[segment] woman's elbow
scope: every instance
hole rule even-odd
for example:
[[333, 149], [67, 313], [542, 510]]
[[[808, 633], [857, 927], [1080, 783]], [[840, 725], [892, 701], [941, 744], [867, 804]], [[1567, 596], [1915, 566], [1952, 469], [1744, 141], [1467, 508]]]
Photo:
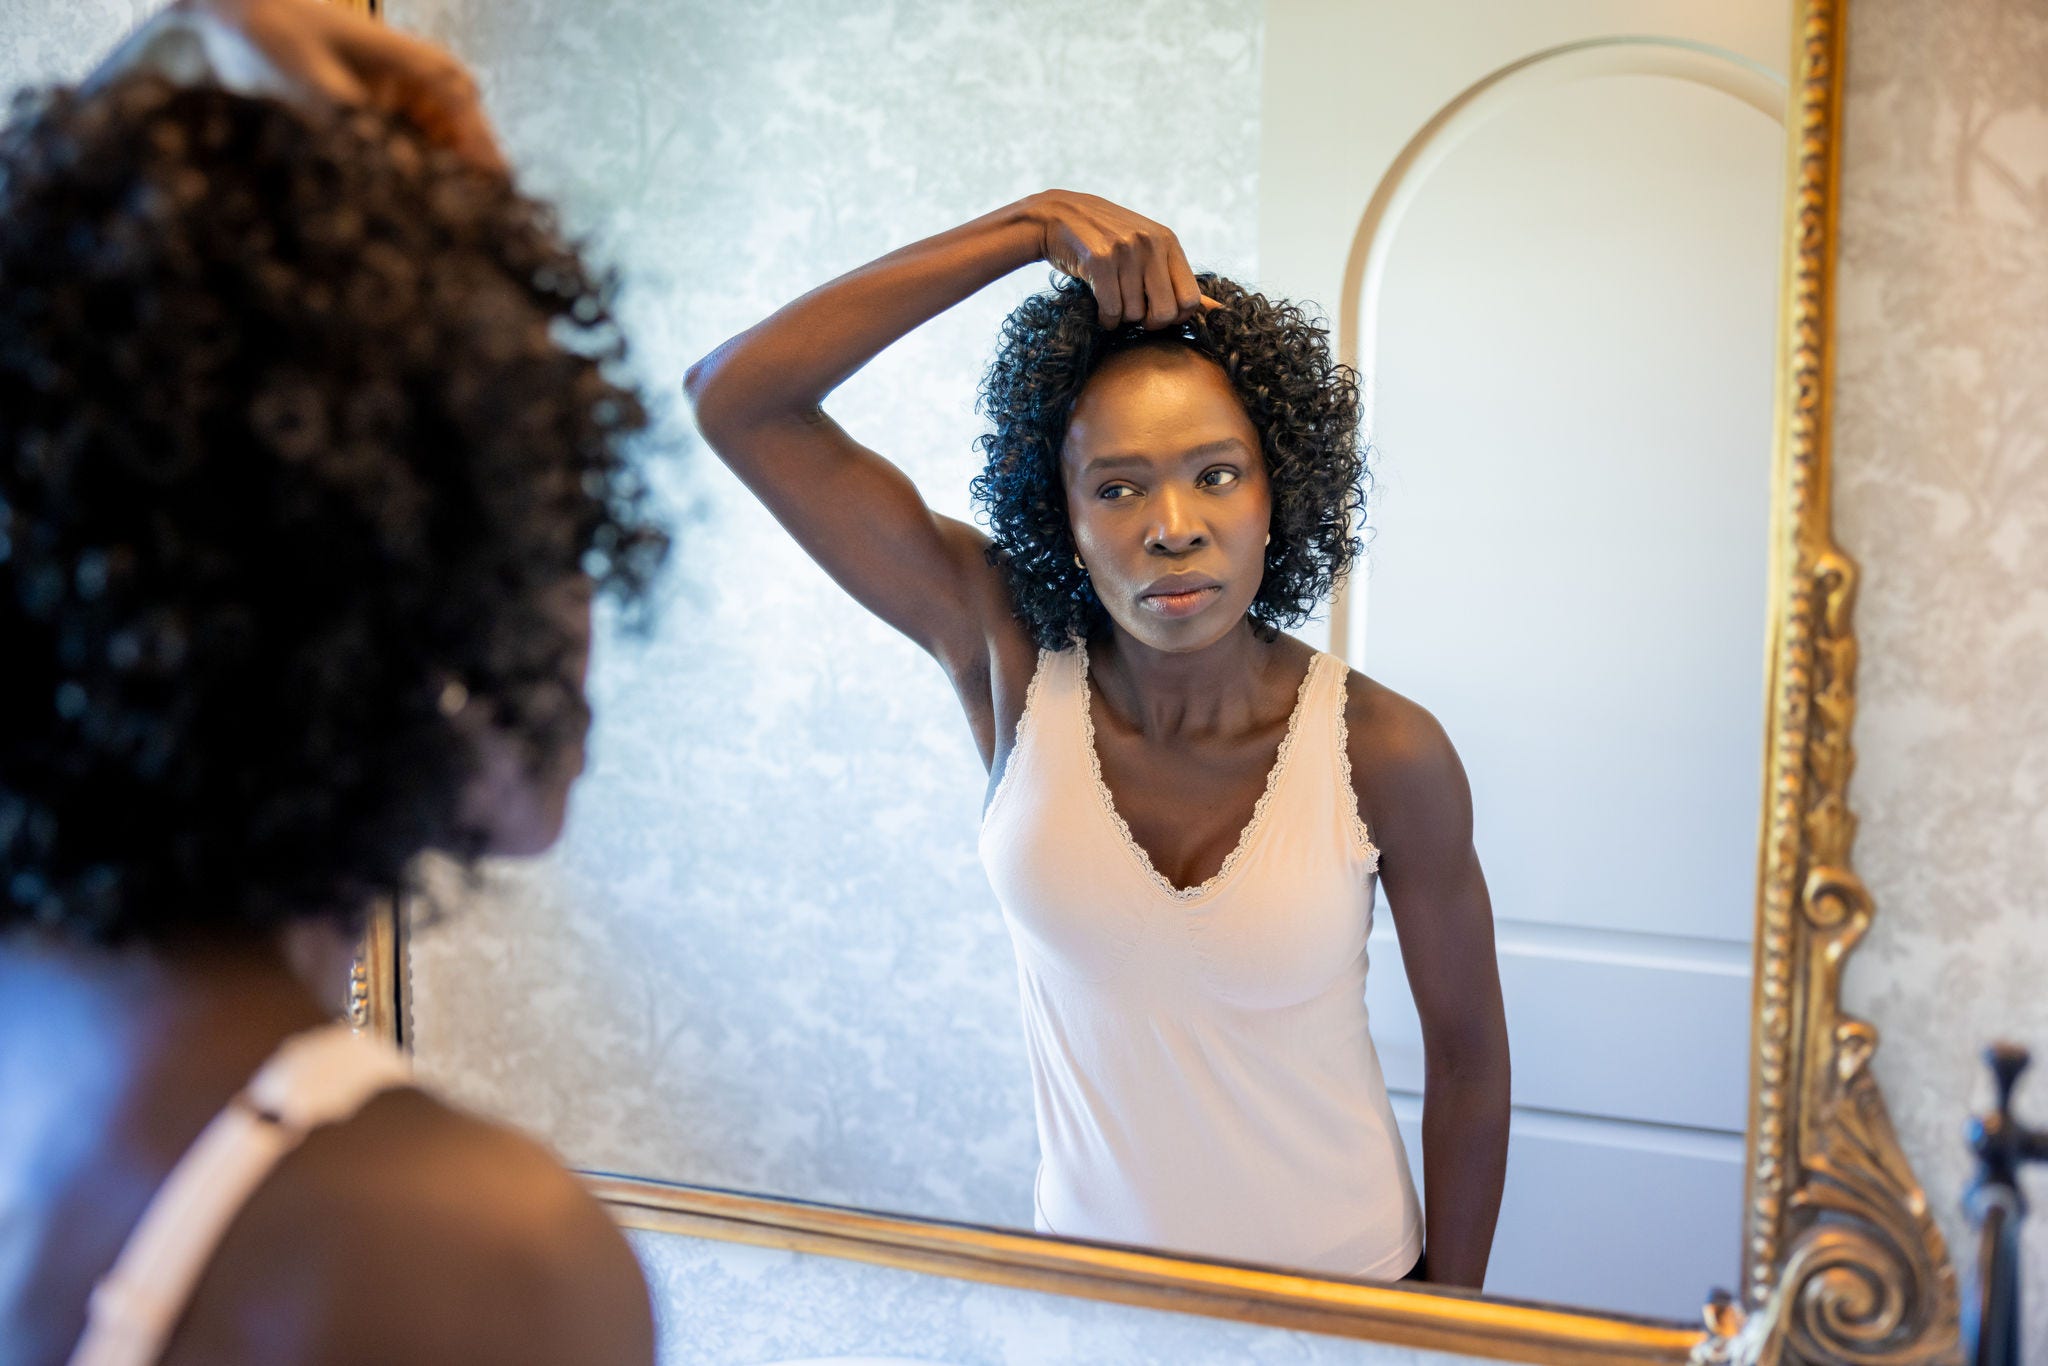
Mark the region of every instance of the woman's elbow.
[[693, 404], [700, 401], [712, 373], [712, 357], [707, 355], [688, 366], [683, 379], [683, 391]]
[[698, 359], [686, 369], [683, 380], [683, 390], [701, 424], [706, 407], [714, 406], [718, 387], [719, 353], [715, 351]]
[[683, 376], [683, 391], [688, 401], [699, 433], [714, 450], [723, 454], [735, 438], [738, 419], [730, 384], [722, 373], [720, 352], [714, 351], [690, 365]]

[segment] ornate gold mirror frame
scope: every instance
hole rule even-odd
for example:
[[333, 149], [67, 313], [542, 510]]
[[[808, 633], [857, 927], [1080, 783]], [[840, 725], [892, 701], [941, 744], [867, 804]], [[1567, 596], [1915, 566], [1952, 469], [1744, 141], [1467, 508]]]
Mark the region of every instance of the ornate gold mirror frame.
[[[1843, 1362], [1890, 1366], [1955, 1360], [1959, 1352], [1957, 1279], [1922, 1192], [1898, 1145], [1871, 1067], [1877, 1031], [1841, 1011], [1842, 968], [1872, 919], [1872, 900], [1849, 864], [1855, 821], [1848, 808], [1856, 646], [1851, 622], [1857, 567], [1832, 541], [1830, 437], [1833, 296], [1846, 0], [1796, 0], [1773, 505], [1766, 781], [1755, 939], [1750, 1117], [1740, 1293], [1706, 1305], [1704, 1328], [1435, 1290], [1392, 1288], [619, 1176], [590, 1174], [590, 1184], [624, 1226], [829, 1255], [986, 1282], [1459, 1353], [1531, 1362]], [[351, 977], [353, 1022], [408, 1045], [403, 917], [388, 906], [376, 916]], [[339, 0], [374, 15], [379, 0]]]

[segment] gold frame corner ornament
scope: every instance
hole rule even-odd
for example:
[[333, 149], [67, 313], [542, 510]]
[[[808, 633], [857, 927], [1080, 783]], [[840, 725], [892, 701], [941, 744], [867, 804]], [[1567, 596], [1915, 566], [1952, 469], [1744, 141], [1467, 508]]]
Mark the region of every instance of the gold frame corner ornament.
[[[1830, 416], [1845, 0], [1796, 0], [1774, 496], [1766, 768], [1753, 989], [1751, 1100], [1740, 1293], [1711, 1300], [1699, 1327], [1438, 1290], [1362, 1283], [606, 1174], [587, 1174], [593, 1190], [628, 1227], [834, 1256], [933, 1274], [1470, 1355], [1533, 1362], [1687, 1362], [1705, 1366], [1911, 1366], [1959, 1361], [1959, 1295], [1953, 1263], [1896, 1137], [1870, 1064], [1878, 1034], [1841, 1008], [1842, 969], [1873, 918], [1872, 899], [1849, 863], [1855, 823], [1848, 806], [1856, 649], [1851, 617], [1858, 571], [1832, 538]], [[387, 904], [374, 916], [351, 978], [350, 1019], [359, 1027], [408, 1045], [404, 915]], [[337, 0], [360, 13], [379, 14], [380, 0]]]

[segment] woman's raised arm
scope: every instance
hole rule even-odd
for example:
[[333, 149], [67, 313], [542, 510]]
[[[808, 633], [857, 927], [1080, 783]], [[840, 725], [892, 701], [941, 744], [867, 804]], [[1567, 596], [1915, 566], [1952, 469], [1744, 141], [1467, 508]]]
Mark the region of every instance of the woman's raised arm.
[[821, 409], [825, 397], [891, 343], [1009, 272], [1042, 259], [1092, 286], [1104, 327], [1176, 325], [1201, 305], [1196, 279], [1171, 231], [1098, 197], [1049, 190], [891, 253], [812, 291], [734, 338], [691, 367], [685, 382], [704, 439], [819, 564], [860, 603], [922, 646], [954, 672], [985, 659], [997, 614], [1009, 614], [1000, 582], [986, 560], [987, 538], [966, 523], [934, 514], [902, 471], [846, 434]]

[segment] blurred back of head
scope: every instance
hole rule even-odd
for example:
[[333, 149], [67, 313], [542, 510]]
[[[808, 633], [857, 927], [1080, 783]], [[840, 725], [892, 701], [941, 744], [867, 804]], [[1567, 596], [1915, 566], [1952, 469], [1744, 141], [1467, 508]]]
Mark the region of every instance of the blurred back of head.
[[484, 833], [466, 827], [462, 798], [480, 758], [446, 701], [465, 696], [538, 767], [580, 736], [588, 712], [565, 660], [581, 645], [553, 603], [578, 575], [623, 600], [642, 596], [667, 547], [625, 447], [646, 422], [610, 312], [611, 281], [588, 268], [546, 207], [371, 113], [316, 112], [138, 74], [88, 98], [62, 90], [23, 97], [0, 138], [0, 929], [95, 945], [249, 936], [310, 916], [352, 925], [372, 895], [396, 888], [423, 847], [478, 853]]

